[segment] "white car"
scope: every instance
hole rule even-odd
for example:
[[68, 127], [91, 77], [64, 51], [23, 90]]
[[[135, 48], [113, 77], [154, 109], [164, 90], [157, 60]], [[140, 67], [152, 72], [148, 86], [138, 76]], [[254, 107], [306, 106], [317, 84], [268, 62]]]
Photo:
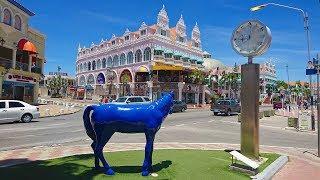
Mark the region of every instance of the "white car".
[[114, 104], [135, 104], [140, 103], [138, 104], [143, 103], [149, 103], [151, 102], [149, 98], [145, 96], [122, 96], [124, 97], [120, 97], [116, 100], [111, 103]]
[[30, 122], [33, 119], [39, 118], [40, 114], [39, 109], [37, 106], [34, 106], [24, 102], [16, 100], [0, 100], [0, 123], [9, 122], [20, 121], [26, 123]]

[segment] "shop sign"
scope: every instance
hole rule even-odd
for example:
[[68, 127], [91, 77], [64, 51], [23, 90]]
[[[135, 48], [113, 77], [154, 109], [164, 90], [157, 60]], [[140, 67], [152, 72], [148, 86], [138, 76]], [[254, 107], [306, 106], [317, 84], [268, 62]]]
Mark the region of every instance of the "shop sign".
[[26, 83], [35, 83], [36, 81], [37, 80], [32, 77], [25, 76], [23, 75], [9, 74], [6, 76], [6, 80], [9, 81], [23, 82]]

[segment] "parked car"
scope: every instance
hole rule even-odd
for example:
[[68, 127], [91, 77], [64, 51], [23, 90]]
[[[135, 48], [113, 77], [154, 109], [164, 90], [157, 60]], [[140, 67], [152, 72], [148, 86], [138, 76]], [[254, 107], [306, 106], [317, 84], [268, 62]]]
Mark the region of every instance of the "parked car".
[[273, 109], [278, 109], [287, 108], [286, 104], [284, 102], [284, 107], [282, 107], [282, 102], [280, 101], [276, 102], [274, 102], [273, 105]]
[[216, 103], [211, 104], [211, 111], [213, 111], [214, 115], [218, 115], [220, 113], [224, 114], [229, 116], [234, 113], [239, 113], [241, 109], [240, 106], [240, 105], [236, 100], [232, 99], [220, 99], [215, 102]]
[[148, 98], [150, 97], [142, 96], [122, 96], [124, 97], [120, 97], [116, 100], [111, 102], [113, 104], [126, 104], [141, 103], [149, 103], [152, 101]]
[[0, 100], [0, 122], [9, 122], [20, 121], [26, 123], [31, 122], [32, 118], [33, 119], [39, 118], [40, 114], [39, 109], [37, 106], [34, 106], [24, 102], [15, 100]]
[[187, 110], [187, 106], [185, 102], [175, 100], [173, 101], [174, 103], [172, 109], [173, 112], [183, 112]]

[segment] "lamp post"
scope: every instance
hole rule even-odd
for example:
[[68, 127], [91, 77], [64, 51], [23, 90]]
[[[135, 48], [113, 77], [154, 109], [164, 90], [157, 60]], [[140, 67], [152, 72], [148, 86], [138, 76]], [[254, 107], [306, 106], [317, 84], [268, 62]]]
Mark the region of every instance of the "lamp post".
[[[308, 61], [312, 60], [311, 59], [310, 50], [310, 35], [309, 22], [308, 13], [303, 10], [299, 8], [284, 5], [275, 3], [268, 3], [260, 5], [251, 8], [250, 10], [253, 12], [258, 11], [268, 6], [275, 6], [290, 9], [295, 10], [301, 12], [303, 17], [304, 23], [304, 29], [306, 33], [307, 43], [307, 49]], [[311, 99], [311, 118], [312, 130], [315, 130], [315, 121], [313, 105], [313, 101], [312, 80], [311, 76], [310, 74], [309, 79], [311, 96], [310, 101]], [[318, 143], [318, 156], [320, 156], [319, 142]], [[318, 111], [318, 117], [320, 112]], [[319, 98], [318, 100], [318, 105], [319, 103]], [[318, 122], [319, 124], [319, 120], [318, 118]], [[319, 110], [319, 108], [317, 109]], [[319, 139], [317, 140], [319, 141]]]

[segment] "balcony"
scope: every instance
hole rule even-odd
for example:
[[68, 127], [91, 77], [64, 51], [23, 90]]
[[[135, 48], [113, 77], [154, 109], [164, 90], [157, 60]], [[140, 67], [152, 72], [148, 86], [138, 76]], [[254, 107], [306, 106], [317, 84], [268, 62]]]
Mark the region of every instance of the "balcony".
[[165, 62], [166, 64], [170, 64], [173, 65], [174, 64], [174, 60], [171, 58], [165, 58]]
[[7, 68], [5, 69], [10, 69], [12, 66], [12, 61], [7, 59], [1, 58], [0, 59], [0, 66]]
[[17, 70], [28, 71], [28, 64], [26, 63], [22, 63], [17, 61], [16, 64], [16, 68]]

